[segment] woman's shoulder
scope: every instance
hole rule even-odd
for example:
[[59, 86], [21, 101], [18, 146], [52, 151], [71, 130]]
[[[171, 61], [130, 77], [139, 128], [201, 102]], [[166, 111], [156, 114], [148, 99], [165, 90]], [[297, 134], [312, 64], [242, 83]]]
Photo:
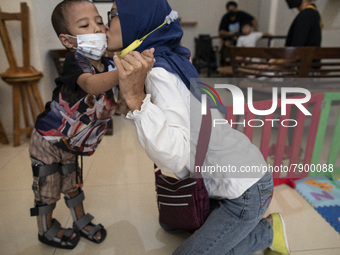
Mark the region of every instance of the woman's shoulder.
[[163, 68], [159, 67], [155, 67], [148, 75], [146, 81], [146, 91], [153, 95], [157, 94], [161, 94], [168, 99], [173, 97], [188, 97], [190, 93], [186, 86], [177, 74], [169, 72]]
[[149, 74], [148, 73], [147, 79], [154, 80], [166, 80], [170, 81], [171, 80], [176, 81], [180, 80], [180, 78], [177, 74], [173, 73], [172, 73], [161, 67], [154, 67]]

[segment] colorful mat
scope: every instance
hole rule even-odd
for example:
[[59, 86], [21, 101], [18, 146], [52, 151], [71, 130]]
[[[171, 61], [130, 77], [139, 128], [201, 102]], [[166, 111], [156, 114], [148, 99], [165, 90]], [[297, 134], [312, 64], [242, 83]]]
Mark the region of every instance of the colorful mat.
[[340, 233], [340, 190], [330, 179], [326, 177], [309, 177], [295, 181], [296, 185], [296, 190], [313, 206], [326, 221]]

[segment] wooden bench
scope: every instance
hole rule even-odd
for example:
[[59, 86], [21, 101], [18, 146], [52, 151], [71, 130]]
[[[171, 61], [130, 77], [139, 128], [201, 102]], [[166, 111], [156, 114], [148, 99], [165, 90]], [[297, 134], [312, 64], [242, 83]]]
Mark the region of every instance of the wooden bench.
[[231, 58], [231, 64], [234, 76], [235, 77], [243, 77], [247, 76], [262, 77], [285, 77], [283, 78], [296, 77], [304, 78], [311, 77], [316, 77], [329, 78], [340, 77], [340, 47], [290, 47], [278, 48], [256, 47], [232, 47], [229, 47]]

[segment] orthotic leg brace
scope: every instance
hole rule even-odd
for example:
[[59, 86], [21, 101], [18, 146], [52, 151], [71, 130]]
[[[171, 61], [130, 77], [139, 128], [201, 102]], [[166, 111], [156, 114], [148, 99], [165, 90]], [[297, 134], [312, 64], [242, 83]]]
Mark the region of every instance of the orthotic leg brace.
[[48, 233], [48, 229], [46, 223], [46, 215], [54, 210], [56, 203], [51, 204], [49, 205], [44, 202], [41, 197], [40, 190], [40, 186], [45, 180], [47, 176], [52, 175], [59, 171], [60, 171], [61, 175], [65, 176], [71, 173], [77, 169], [76, 164], [71, 164], [63, 165], [56, 163], [49, 165], [45, 165], [41, 162], [32, 165], [33, 175], [33, 183], [32, 188], [34, 193], [35, 199], [34, 203], [35, 207], [30, 209], [31, 213], [31, 216], [37, 216], [37, 220], [39, 236], [44, 234], [47, 237], [53, 238], [57, 233]]

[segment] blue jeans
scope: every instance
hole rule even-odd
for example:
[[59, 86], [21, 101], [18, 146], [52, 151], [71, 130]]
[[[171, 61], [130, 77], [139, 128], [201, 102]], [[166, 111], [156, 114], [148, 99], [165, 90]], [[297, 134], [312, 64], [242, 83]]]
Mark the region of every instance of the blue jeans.
[[176, 255], [221, 255], [225, 254], [236, 255], [240, 255], [251, 254], [257, 251], [268, 247], [272, 244], [273, 234], [272, 228], [267, 219], [262, 218], [270, 203], [273, 191], [273, 181], [271, 173], [266, 173], [259, 181], [247, 190], [239, 197], [235, 199], [227, 199], [215, 201], [215, 205], [203, 226], [187, 239], [182, 244], [173, 254]]

